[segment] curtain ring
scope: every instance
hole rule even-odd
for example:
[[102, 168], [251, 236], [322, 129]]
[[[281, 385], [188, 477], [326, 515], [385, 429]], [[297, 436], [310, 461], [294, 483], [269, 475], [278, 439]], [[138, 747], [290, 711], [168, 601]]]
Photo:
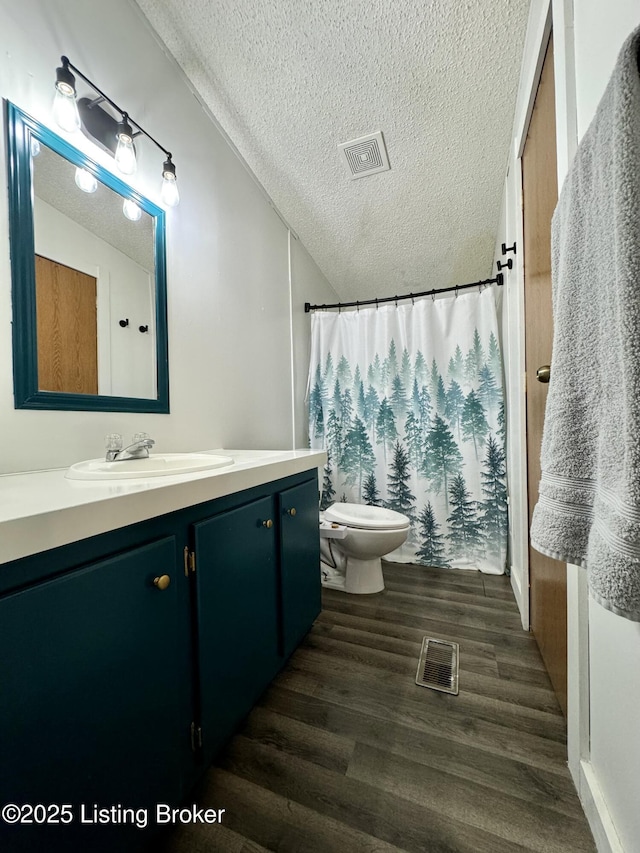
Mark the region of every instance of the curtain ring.
[[408, 294], [410, 295], [412, 303], [412, 305], [415, 305], [415, 302], [413, 293]]
[[339, 315], [341, 312], [341, 303], [338, 303]]
[[458, 296], [458, 286], [456, 286], [455, 289], [455, 297], [457, 300]]
[[375, 298], [376, 310], [378, 310], [378, 298]]
[[394, 296], [395, 304], [396, 310], [398, 306], [398, 296], [396, 295]]
[[356, 305], [357, 313], [359, 313], [359, 301], [356, 301]]
[[432, 300], [432, 302], [435, 302], [435, 298], [436, 292], [434, 288], [431, 292]]

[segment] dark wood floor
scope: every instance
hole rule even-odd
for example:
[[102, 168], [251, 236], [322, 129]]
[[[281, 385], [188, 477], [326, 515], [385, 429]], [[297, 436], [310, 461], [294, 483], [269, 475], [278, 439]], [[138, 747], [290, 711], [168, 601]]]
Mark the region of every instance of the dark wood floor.
[[[570, 853], [596, 850], [567, 770], [565, 724], [532, 636], [523, 630], [507, 577], [385, 563], [386, 591], [363, 597], [324, 589], [323, 611], [309, 635], [207, 775], [199, 795], [199, 804], [227, 808], [223, 825], [181, 827], [169, 840], [166, 853], [247, 853], [251, 851], [381, 853], [399, 851], [438, 853]], [[416, 686], [414, 681], [421, 641], [424, 634], [460, 643], [460, 694], [454, 697]]]

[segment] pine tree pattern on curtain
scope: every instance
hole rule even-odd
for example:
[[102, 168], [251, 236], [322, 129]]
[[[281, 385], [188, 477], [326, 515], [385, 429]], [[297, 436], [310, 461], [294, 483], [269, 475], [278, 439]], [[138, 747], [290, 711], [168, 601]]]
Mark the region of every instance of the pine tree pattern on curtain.
[[502, 573], [505, 568], [508, 524], [505, 452], [505, 418], [502, 363], [493, 290], [487, 290], [457, 296], [341, 313], [317, 312], [312, 317], [312, 346], [309, 380], [309, 434], [311, 447], [326, 449], [328, 456], [322, 483], [321, 510], [338, 500], [391, 508], [411, 518], [411, 530], [407, 542], [390, 557], [394, 561]]

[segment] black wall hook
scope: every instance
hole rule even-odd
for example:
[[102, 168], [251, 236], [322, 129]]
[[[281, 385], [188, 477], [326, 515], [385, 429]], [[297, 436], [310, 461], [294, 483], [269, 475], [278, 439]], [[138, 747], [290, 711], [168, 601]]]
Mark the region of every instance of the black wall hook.
[[129, 319], [127, 318], [119, 321], [119, 325], [123, 328], [129, 326]]
[[509, 258], [505, 263], [498, 261], [496, 263], [497, 268], [500, 272], [503, 268], [512, 269], [513, 265], [513, 259]]
[[501, 243], [501, 251], [502, 255], [506, 255], [508, 252], [512, 252], [516, 255], [516, 247], [517, 245], [515, 241], [512, 247], [507, 247], [505, 243]]
[[142, 333], [147, 333], [149, 329], [149, 326], [147, 325], [140, 325], [139, 327], [139, 331]]

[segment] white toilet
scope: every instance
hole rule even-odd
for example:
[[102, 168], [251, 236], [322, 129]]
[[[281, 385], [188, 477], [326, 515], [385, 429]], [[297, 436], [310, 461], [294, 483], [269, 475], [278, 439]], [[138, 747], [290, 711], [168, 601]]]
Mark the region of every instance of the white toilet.
[[[399, 512], [379, 507], [348, 503], [335, 503], [323, 513], [321, 527], [321, 565], [323, 585], [344, 590], [349, 593], [364, 594], [376, 593], [385, 589], [380, 558], [403, 545], [409, 533], [410, 520]], [[340, 538], [332, 536], [332, 531], [337, 533]]]

